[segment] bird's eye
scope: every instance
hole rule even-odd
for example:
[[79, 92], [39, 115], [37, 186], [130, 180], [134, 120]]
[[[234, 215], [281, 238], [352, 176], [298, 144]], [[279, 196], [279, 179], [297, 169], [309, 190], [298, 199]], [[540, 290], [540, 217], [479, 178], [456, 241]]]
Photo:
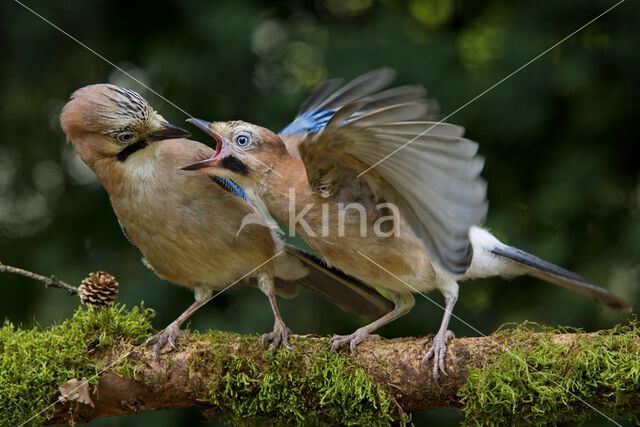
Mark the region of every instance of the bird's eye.
[[125, 143], [131, 141], [134, 136], [135, 135], [131, 132], [122, 132], [117, 135], [117, 139], [121, 142]]
[[251, 141], [250, 137], [248, 135], [244, 134], [240, 134], [235, 137], [235, 142], [236, 146], [243, 148], [244, 148], [250, 145]]

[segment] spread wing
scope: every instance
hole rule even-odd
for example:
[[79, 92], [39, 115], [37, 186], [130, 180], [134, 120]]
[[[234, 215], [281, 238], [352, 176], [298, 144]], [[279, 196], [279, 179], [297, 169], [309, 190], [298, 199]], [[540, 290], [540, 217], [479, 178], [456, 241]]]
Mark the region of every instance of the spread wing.
[[420, 85], [401, 86], [382, 91], [394, 78], [394, 71], [388, 68], [384, 68], [366, 73], [341, 87], [341, 79], [335, 79], [326, 81], [314, 91], [302, 105], [295, 119], [290, 124], [280, 131], [279, 135], [292, 155], [299, 156], [298, 147], [300, 142], [309, 134], [319, 132], [340, 109], [357, 100], [365, 101], [359, 110], [361, 114], [390, 105], [412, 102], [422, 102], [426, 108], [423, 120], [436, 120], [439, 113], [439, 106], [435, 100], [426, 99], [426, 90]]
[[[297, 148], [305, 165], [308, 179], [313, 188], [339, 190], [342, 186], [353, 185], [354, 178], [361, 180], [370, 187], [379, 200], [394, 203], [415, 234], [419, 237], [431, 258], [446, 270], [455, 274], [463, 274], [471, 263], [472, 251], [468, 235], [470, 227], [482, 223], [487, 213], [486, 185], [480, 175], [485, 161], [477, 155], [478, 144], [463, 137], [464, 129], [454, 125], [424, 120], [430, 108], [422, 100], [422, 96], [413, 96], [403, 88], [390, 97], [372, 93], [389, 80], [388, 71], [383, 70], [366, 75], [342, 88], [332, 95], [325, 96], [326, 89], [308, 103], [314, 112], [327, 106], [333, 109], [330, 117], [321, 124], [297, 134]], [[294, 124], [308, 112], [303, 112], [285, 131], [289, 132]], [[342, 97], [345, 102], [338, 107], [334, 99]], [[362, 88], [363, 81], [368, 81], [367, 89]]]

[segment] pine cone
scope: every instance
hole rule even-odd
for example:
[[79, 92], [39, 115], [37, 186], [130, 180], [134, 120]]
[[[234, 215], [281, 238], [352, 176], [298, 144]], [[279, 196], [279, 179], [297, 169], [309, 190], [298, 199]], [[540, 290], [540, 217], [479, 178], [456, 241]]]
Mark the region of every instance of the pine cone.
[[78, 294], [82, 304], [95, 307], [108, 306], [112, 305], [117, 300], [118, 288], [119, 285], [115, 277], [104, 271], [92, 272], [86, 279], [85, 277], [78, 289]]

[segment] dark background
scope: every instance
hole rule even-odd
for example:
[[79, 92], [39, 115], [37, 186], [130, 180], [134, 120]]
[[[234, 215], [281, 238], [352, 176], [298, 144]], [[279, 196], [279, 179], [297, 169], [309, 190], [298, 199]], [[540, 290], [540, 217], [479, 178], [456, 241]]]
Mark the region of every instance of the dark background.
[[[421, 83], [439, 101], [445, 116], [614, 4], [610, 1], [551, 0], [535, 2], [430, 0], [426, 1], [360, 0], [211, 2], [190, 0], [141, 2], [105, 0], [89, 1], [30, 1], [26, 4], [196, 117], [222, 120], [243, 118], [278, 130], [287, 124], [310, 89], [328, 77], [352, 78], [374, 67], [396, 67], [398, 84]], [[640, 266], [640, 152], [637, 135], [640, 67], [640, 2], [628, 1], [449, 119], [466, 127], [468, 136], [481, 143], [491, 204], [487, 224], [500, 239], [573, 270], [609, 288], [638, 305]], [[114, 68], [12, 1], [3, 1], [1, 10], [0, 123], [0, 261], [58, 277], [77, 285], [90, 270], [105, 269], [120, 278], [120, 301], [132, 306], [142, 301], [159, 312], [154, 325], [164, 327], [192, 301], [192, 293], [160, 280], [140, 262], [140, 254], [123, 238], [105, 192], [73, 153], [58, 125], [58, 114], [72, 91], [90, 83], [111, 82], [139, 90], [168, 120], [180, 124], [186, 115], [140, 87]], [[494, 279], [463, 284], [456, 314], [487, 335], [504, 323], [528, 320], [549, 324], [562, 324], [593, 330], [610, 327], [627, 318], [567, 291], [525, 277], [509, 281]], [[68, 318], [78, 304], [76, 299], [32, 281], [6, 275], [0, 276], [0, 316], [25, 326], [46, 325]], [[237, 290], [221, 295], [193, 318], [192, 329], [218, 328], [248, 333], [270, 331], [273, 315], [260, 292]], [[311, 295], [303, 294], [299, 299], [280, 303], [289, 327], [300, 333], [347, 333], [363, 323]], [[431, 303], [419, 297], [412, 313], [380, 331], [386, 338], [436, 332], [442, 312]], [[198, 411], [166, 411], [98, 421], [95, 425], [132, 426], [147, 423], [163, 426], [200, 422]], [[443, 410], [414, 416], [416, 425], [432, 422], [455, 424], [461, 419], [456, 410]], [[451, 326], [458, 336], [478, 335], [455, 319]]]

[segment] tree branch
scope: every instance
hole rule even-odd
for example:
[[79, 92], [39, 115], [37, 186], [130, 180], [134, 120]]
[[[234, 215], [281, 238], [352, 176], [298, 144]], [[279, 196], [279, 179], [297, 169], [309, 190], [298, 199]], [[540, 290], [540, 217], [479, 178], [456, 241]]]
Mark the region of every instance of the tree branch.
[[[77, 422], [85, 422], [96, 418], [138, 412], [150, 409], [189, 407], [213, 408], [217, 415], [221, 410], [206, 396], [212, 396], [211, 379], [219, 377], [231, 381], [226, 374], [240, 375], [235, 371], [229, 371], [229, 360], [241, 360], [247, 358], [256, 363], [257, 369], [247, 369], [243, 384], [264, 380], [261, 376], [271, 357], [257, 347], [258, 338], [229, 334], [211, 340], [211, 334], [193, 335], [187, 333], [181, 340], [178, 350], [155, 361], [148, 349], [134, 350], [129, 357], [129, 374], [119, 375], [111, 371], [101, 375], [92, 395], [95, 407], [73, 403], [67, 403], [58, 407], [50, 423], [69, 423], [71, 413]], [[429, 367], [420, 367], [420, 361], [431, 338], [412, 338], [374, 341], [366, 341], [359, 345], [357, 354], [352, 359], [356, 366], [364, 368], [374, 383], [382, 386], [404, 411], [421, 411], [441, 407], [460, 407], [462, 403], [459, 394], [460, 388], [466, 383], [471, 370], [485, 367], [506, 354], [505, 338], [481, 337], [454, 339], [449, 344], [446, 358], [447, 376], [442, 377], [439, 385], [434, 381]], [[575, 350], [581, 355], [586, 351], [580, 345], [604, 338], [602, 334], [569, 333], [565, 334], [537, 334], [529, 331], [525, 351], [535, 352], [538, 341], [544, 340], [544, 349], [555, 348], [571, 360], [576, 358], [570, 353]], [[296, 336], [291, 340], [306, 362], [296, 366], [288, 363], [284, 369], [295, 378], [306, 376], [310, 367], [308, 361], [326, 353], [327, 339], [313, 336]], [[537, 366], [528, 371], [530, 376], [549, 367]], [[97, 365], [105, 365], [112, 361], [112, 356], [101, 359]], [[226, 358], [224, 366], [217, 362], [217, 358]], [[233, 395], [239, 400], [242, 396], [242, 390]], [[637, 404], [640, 393], [632, 396]], [[637, 339], [630, 341], [636, 349]], [[549, 377], [554, 379], [556, 374], [550, 371]], [[77, 407], [70, 412], [70, 405]], [[606, 335], [610, 338], [619, 335]]]
[[19, 268], [7, 265], [0, 262], [0, 273], [7, 273], [14, 274], [29, 278], [38, 281], [42, 282], [46, 287], [51, 287], [63, 289], [67, 290], [72, 295], [78, 293], [78, 288], [58, 279], [54, 276], [46, 276], [35, 273]]

